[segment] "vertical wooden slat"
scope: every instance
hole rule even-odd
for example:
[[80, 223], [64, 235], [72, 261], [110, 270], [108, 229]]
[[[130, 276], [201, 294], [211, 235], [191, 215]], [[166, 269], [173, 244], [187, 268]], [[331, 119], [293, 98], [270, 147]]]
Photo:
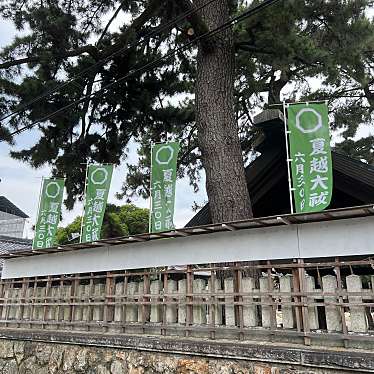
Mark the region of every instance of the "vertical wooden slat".
[[149, 302], [150, 298], [148, 296], [144, 296], [150, 294], [150, 285], [149, 274], [144, 274], [143, 276], [143, 280], [144, 288], [142, 300], [143, 302], [141, 306], [142, 310], [142, 332], [145, 333], [145, 325], [148, 319], [148, 318], [150, 311], [150, 307], [151, 306], [144, 304]]
[[114, 282], [113, 277], [111, 272], [107, 272], [106, 275], [105, 300], [104, 298], [104, 331], [108, 331], [108, 323], [112, 321], [113, 319], [113, 307], [109, 305], [108, 304], [108, 303], [113, 301], [112, 294], [113, 296], [113, 286]]
[[274, 299], [272, 294], [274, 290], [274, 285], [272, 280], [271, 267], [271, 262], [267, 260], [267, 266], [268, 264], [267, 271], [268, 291], [269, 295], [269, 299], [271, 302], [271, 314], [270, 318], [271, 330], [276, 330], [277, 326], [276, 317], [277, 307], [274, 303]]
[[[235, 273], [234, 292], [237, 293], [236, 300], [239, 303], [243, 303], [242, 290], [242, 271], [241, 269], [237, 269], [236, 268]], [[242, 304], [238, 304], [236, 308], [236, 313], [237, 317], [236, 317], [238, 328], [239, 326], [239, 340], [243, 340], [244, 338], [244, 332], [243, 334], [244, 324], [243, 306]]]
[[127, 312], [127, 307], [126, 303], [128, 299], [126, 295], [127, 295], [128, 291], [128, 277], [127, 272], [125, 272], [124, 281], [124, 292], [125, 297], [121, 299], [122, 301], [123, 308], [122, 311], [122, 332], [125, 333], [126, 331], [126, 324], [127, 316], [126, 318]]
[[[300, 288], [299, 269], [294, 267], [292, 271], [293, 277], [292, 276], [293, 282], [293, 289], [294, 293], [300, 293]], [[300, 332], [303, 330], [303, 326], [302, 311], [300, 306], [295, 306], [295, 310], [296, 320], [297, 331]], [[293, 299], [295, 303], [300, 303], [300, 299], [301, 300], [299, 296], [294, 296]], [[294, 258], [294, 262], [297, 262], [296, 258], [295, 260]]]
[[[210, 283], [210, 287], [209, 287], [211, 295], [210, 294], [210, 299], [211, 303], [209, 307], [210, 325], [210, 339], [215, 339], [215, 326], [216, 314], [217, 304], [215, 303], [217, 298], [213, 295], [217, 292], [216, 287], [216, 271], [212, 270], [214, 271], [211, 271]], [[210, 267], [213, 267], [213, 264], [210, 264]]]
[[9, 318], [9, 308], [8, 304], [11, 303], [12, 303], [12, 299], [9, 296], [14, 286], [14, 280], [9, 281], [11, 282], [7, 282], [4, 293], [4, 298], [6, 294], [7, 289], [8, 291], [8, 298], [5, 300], [4, 305], [4, 309], [3, 314], [5, 322], [5, 327], [7, 327], [7, 323]]
[[1, 281], [0, 279], [0, 299], [1, 297], [0, 304], [0, 319], [2, 319], [3, 306], [4, 302], [4, 289], [5, 285], [4, 281]]
[[[36, 300], [35, 301], [37, 291], [37, 287], [38, 277], [35, 277], [34, 280], [34, 284], [32, 296], [31, 295], [32, 303], [30, 309], [30, 321], [33, 321], [34, 317], [35, 306]], [[32, 324], [30, 322], [30, 328], [32, 328]]]
[[342, 325], [344, 344], [347, 348], [348, 339], [349, 339], [348, 335], [348, 331], [345, 317], [344, 308], [344, 301], [342, 295], [341, 297], [341, 293], [343, 289], [342, 281], [341, 277], [340, 260], [338, 257], [334, 259], [336, 264], [335, 269], [337, 280], [338, 291], [339, 293], [338, 300], [340, 313], [341, 315]]
[[70, 299], [71, 304], [69, 316], [69, 321], [71, 326], [73, 326], [74, 314], [76, 308], [77, 296], [77, 291], [79, 283], [79, 279], [77, 279], [79, 276], [79, 274], [75, 274], [74, 277], [74, 279], [70, 282], [72, 282], [71, 286]]
[[186, 325], [185, 336], [187, 337], [191, 335], [190, 332], [190, 326], [192, 325], [193, 315], [193, 305], [191, 304], [193, 301], [193, 277], [192, 266], [188, 264], [187, 268], [186, 281], [186, 294], [189, 296], [186, 296]]
[[304, 260], [299, 258], [298, 263], [299, 264], [298, 271], [298, 275], [300, 287], [300, 291], [302, 295], [300, 298], [301, 303], [303, 304], [302, 309], [302, 322], [304, 333], [304, 343], [305, 345], [309, 345], [311, 344], [311, 340], [309, 336], [305, 336], [310, 333], [309, 320], [309, 311], [307, 305], [306, 306], [308, 298], [305, 296], [306, 289], [305, 282], [305, 270], [303, 266]]
[[[51, 280], [51, 276], [48, 276], [47, 279], [45, 290], [45, 294], [44, 303], [51, 303], [51, 301], [52, 300], [48, 299], [49, 295], [49, 289], [50, 291], [52, 281]], [[42, 321], [44, 322], [46, 321], [46, 317], [48, 312], [48, 308], [51, 308], [51, 306], [47, 306], [45, 305], [43, 309], [43, 314]], [[41, 326], [43, 330], [44, 328], [45, 330], [45, 325], [43, 322]]]
[[[29, 282], [28, 283], [28, 278], [23, 278], [22, 288], [20, 302], [21, 304], [19, 308], [19, 314], [18, 312], [19, 318], [19, 319], [23, 320], [23, 315], [25, 307], [26, 299], [26, 294]], [[17, 327], [20, 327], [20, 324], [17, 324]]]
[[56, 320], [57, 324], [56, 327], [57, 329], [64, 328], [64, 326], [60, 326], [59, 322], [63, 322], [64, 318], [64, 310], [62, 305], [61, 304], [65, 301], [63, 297], [63, 296], [64, 276], [62, 274], [60, 277], [58, 295], [58, 302], [56, 314]]
[[93, 308], [91, 304], [93, 296], [94, 296], [94, 278], [93, 280], [94, 274], [90, 272], [89, 287], [88, 305], [87, 312], [87, 325], [86, 330], [89, 331], [90, 329], [90, 324], [93, 320]]
[[[166, 317], [167, 303], [173, 299], [165, 296], [163, 297], [162, 314], [162, 324], [161, 335], [163, 335], [165, 336], [167, 331], [166, 330], [167, 324]], [[162, 274], [163, 278], [163, 286], [164, 294], [168, 294], [169, 291], [168, 286], [168, 273], [166, 272]]]

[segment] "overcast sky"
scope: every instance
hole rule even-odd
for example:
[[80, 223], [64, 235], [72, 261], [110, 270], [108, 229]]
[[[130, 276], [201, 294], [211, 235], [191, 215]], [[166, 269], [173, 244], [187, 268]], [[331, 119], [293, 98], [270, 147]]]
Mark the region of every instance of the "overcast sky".
[[[36, 220], [39, 191], [42, 177], [46, 177], [50, 176], [50, 171], [48, 167], [36, 170], [31, 168], [28, 164], [22, 163], [12, 159], [9, 155], [10, 150], [18, 150], [28, 146], [33, 145], [38, 136], [36, 131], [27, 131], [16, 137], [16, 145], [12, 147], [4, 143], [0, 142], [0, 195], [4, 195], [22, 210], [30, 216], [25, 233], [30, 239], [33, 235], [31, 228]], [[194, 195], [192, 187], [189, 184], [187, 179], [177, 181], [176, 196], [175, 223], [177, 227], [183, 227], [195, 213], [191, 210], [194, 201], [201, 203], [207, 200], [206, 196], [204, 183], [202, 183], [200, 192]], [[108, 202], [120, 205], [126, 203], [115, 198], [115, 194], [120, 191], [121, 186], [127, 172], [125, 164], [115, 168]], [[11, 42], [15, 35], [16, 31], [11, 23], [5, 21], [0, 19], [0, 49]], [[63, 220], [62, 225], [69, 223], [78, 215], [82, 214], [82, 204], [76, 204], [75, 208], [71, 211], [63, 210]], [[135, 147], [133, 144], [130, 148], [130, 152], [127, 162], [135, 162], [137, 156]], [[133, 202], [140, 207], [149, 207], [149, 201], [142, 199], [138, 199]]]

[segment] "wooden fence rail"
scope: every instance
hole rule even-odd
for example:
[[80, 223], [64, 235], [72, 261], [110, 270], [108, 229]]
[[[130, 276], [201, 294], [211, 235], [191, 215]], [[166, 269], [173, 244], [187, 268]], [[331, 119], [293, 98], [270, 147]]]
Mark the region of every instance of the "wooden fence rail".
[[355, 341], [374, 342], [374, 274], [372, 259], [355, 258], [345, 259], [336, 258], [308, 262], [300, 260], [284, 261], [268, 261], [264, 263], [239, 263], [200, 265], [191, 265], [181, 268], [163, 268], [84, 274], [76, 274], [4, 280], [0, 282], [0, 328], [9, 328], [65, 330], [78, 330], [100, 332], [194, 336], [216, 339], [263, 339], [265, 334], [272, 339], [301, 341], [307, 344], [330, 339], [340, 346]]

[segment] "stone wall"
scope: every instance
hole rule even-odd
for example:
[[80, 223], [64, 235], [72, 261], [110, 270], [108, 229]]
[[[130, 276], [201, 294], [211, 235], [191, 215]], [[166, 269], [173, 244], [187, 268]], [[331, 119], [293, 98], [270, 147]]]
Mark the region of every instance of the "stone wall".
[[66, 373], [73, 374], [77, 373], [94, 374], [119, 374], [123, 373], [134, 374], [149, 374], [153, 373], [168, 374], [198, 374], [211, 373], [236, 374], [333, 374], [341, 371], [286, 365], [271, 364], [242, 360], [211, 358], [173, 354], [169, 354], [112, 348], [108, 348], [39, 342], [8, 340], [1, 339], [0, 344], [0, 373], [7, 374], [43, 374], [52, 373], [59, 374]]

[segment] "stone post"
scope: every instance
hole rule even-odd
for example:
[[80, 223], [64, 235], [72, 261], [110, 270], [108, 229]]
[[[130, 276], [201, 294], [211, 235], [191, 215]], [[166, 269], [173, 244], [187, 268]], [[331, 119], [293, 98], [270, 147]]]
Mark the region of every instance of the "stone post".
[[[84, 290], [82, 296], [82, 301], [85, 301], [83, 302], [88, 303], [91, 295], [91, 284], [88, 284], [84, 286]], [[89, 322], [91, 317], [90, 316], [91, 307], [88, 305], [82, 307], [82, 321], [87, 322]]]
[[[151, 302], [160, 302], [160, 293], [163, 288], [162, 283], [160, 280], [155, 280], [150, 283], [150, 293], [156, 295], [157, 295], [157, 297], [153, 297], [151, 298]], [[157, 323], [161, 322], [162, 320], [162, 307], [161, 303], [156, 305], [151, 305], [150, 322]]]
[[45, 288], [43, 287], [38, 287], [36, 288], [35, 297], [38, 298], [34, 301], [35, 303], [33, 314], [33, 319], [36, 320], [42, 320], [43, 316], [43, 307], [37, 305], [40, 304], [42, 301], [42, 299], [41, 299], [45, 292]]
[[61, 299], [66, 303], [65, 305], [61, 307], [62, 311], [62, 319], [65, 321], [69, 321], [70, 317], [70, 310], [71, 306], [69, 306], [69, 302], [71, 293], [71, 285], [68, 286], [66, 285], [62, 287], [62, 292]]
[[[83, 306], [79, 305], [75, 305], [74, 308], [73, 322], [80, 322], [82, 321], [83, 313]], [[83, 285], [78, 285], [76, 288], [75, 300], [74, 303], [81, 303], [83, 300], [84, 296], [84, 292], [85, 286]], [[82, 326], [74, 326], [75, 331], [76, 330], [82, 330]]]
[[[53, 305], [51, 305], [46, 307], [46, 321], [55, 321], [56, 319], [57, 310], [57, 306]], [[59, 290], [58, 287], [52, 287], [51, 286], [49, 294], [53, 298], [48, 300], [48, 303], [53, 304], [57, 303]], [[48, 329], [52, 329], [55, 327], [52, 325], [47, 325], [46, 328]]]
[[33, 289], [32, 287], [28, 287], [26, 290], [25, 299], [25, 303], [26, 303], [29, 305], [25, 305], [23, 309], [23, 314], [22, 318], [25, 319], [30, 319], [31, 305], [32, 305], [31, 302], [30, 298], [32, 295]]
[[[17, 302], [18, 298], [18, 294], [19, 294], [18, 290], [20, 289], [16, 288], [11, 288], [9, 291], [9, 302], [10, 304], [14, 304]], [[9, 306], [8, 319], [8, 320], [12, 320], [16, 318], [16, 308], [18, 308], [14, 305], [15, 306]]]
[[[268, 304], [261, 305], [261, 307], [262, 327], [266, 328], [271, 327], [271, 311], [272, 307]], [[264, 276], [259, 278], [260, 286], [260, 292], [263, 293], [269, 292], [268, 277]], [[265, 295], [261, 297], [261, 302], [264, 303], [269, 303], [271, 300], [269, 296]]]
[[[350, 322], [349, 330], [357, 333], [367, 333], [368, 329], [368, 325], [366, 317], [365, 306], [350, 306], [350, 318], [351, 324]], [[346, 281], [347, 289], [348, 293], [353, 292], [362, 292], [362, 282], [360, 276], [356, 275], [351, 275], [346, 277]], [[349, 303], [362, 303], [362, 296], [348, 296], [349, 300]]]
[[[185, 324], [186, 322], [186, 298], [184, 297], [179, 297], [178, 310], [178, 323], [181, 324]], [[186, 279], [183, 279], [178, 281], [178, 293], [182, 295], [186, 293]]]
[[[291, 306], [284, 306], [282, 303], [282, 316], [283, 328], [290, 329], [294, 328], [295, 324], [294, 314], [293, 307]], [[292, 275], [287, 275], [279, 277], [280, 285], [280, 292], [289, 293], [291, 293], [292, 287]], [[291, 296], [281, 296], [281, 298], [282, 302], [289, 303], [293, 300]]]
[[21, 303], [25, 304], [24, 296], [25, 288], [21, 287], [18, 292], [17, 301], [19, 304], [17, 307], [15, 316], [16, 320], [21, 320], [23, 316], [23, 312], [24, 306], [21, 306]]
[[[123, 319], [123, 306], [121, 305], [115, 305], [114, 312], [114, 322], [121, 322]], [[124, 283], [122, 282], [118, 282], [120, 283], [116, 283], [115, 288], [115, 295], [118, 296], [123, 296], [124, 288]], [[115, 302], [118, 303], [122, 302], [123, 300], [123, 298], [115, 298]]]
[[[342, 324], [340, 312], [338, 306], [333, 305], [325, 307], [326, 317], [327, 330], [330, 332], [336, 331], [341, 332], [342, 330]], [[323, 292], [330, 293], [335, 293], [337, 290], [337, 284], [336, 277], [332, 275], [327, 275], [322, 277]], [[337, 302], [337, 298], [334, 296], [325, 296], [324, 298], [325, 302]]]
[[[176, 323], [177, 321], [177, 306], [178, 305], [175, 304], [171, 305], [167, 305], [166, 308], [166, 323]], [[168, 294], [172, 294], [177, 292], [178, 285], [177, 281], [171, 279], [167, 281], [168, 289]], [[170, 297], [169, 296], [168, 300], [174, 302], [176, 300]]]
[[[258, 325], [257, 305], [243, 305], [243, 317], [244, 327], [254, 327]], [[248, 277], [243, 277], [241, 282], [242, 288], [242, 293], [251, 293], [255, 292], [255, 279]], [[247, 296], [243, 296], [243, 303], [250, 303], [254, 301], [253, 297]]]
[[143, 304], [140, 304], [143, 302], [144, 288], [144, 282], [142, 281], [141, 280], [138, 284], [137, 298], [133, 299], [138, 302], [138, 305], [135, 305], [135, 309], [137, 313], [138, 317], [138, 322], [143, 323], [142, 318]]
[[[212, 305], [209, 307], [214, 308], [215, 320], [215, 325], [222, 325], [223, 323], [223, 314], [222, 316], [223, 311], [222, 304], [216, 304], [218, 305]], [[214, 293], [223, 294], [223, 291], [221, 286], [221, 282], [219, 279], [215, 279], [215, 282]], [[222, 302], [223, 299], [218, 297], [219, 296], [215, 296], [215, 301], [218, 303], [218, 302]], [[212, 293], [211, 280], [211, 277], [208, 285], [209, 289], [210, 290], [208, 291]], [[209, 323], [213, 322], [210, 320], [210, 313], [209, 315], [209, 319], [208, 323]]]
[[105, 285], [103, 284], [95, 284], [94, 287], [94, 302], [96, 303], [100, 303], [100, 305], [95, 305], [93, 308], [93, 321], [103, 321], [103, 296], [105, 293]]
[[[317, 330], [319, 327], [318, 316], [317, 307], [315, 306], [311, 306], [307, 308], [309, 309], [308, 310], [309, 328], [312, 330]], [[307, 293], [311, 292], [315, 292], [315, 278], [309, 275], [305, 275], [305, 290]], [[310, 303], [314, 303], [316, 299], [312, 296], [308, 296], [307, 298], [307, 302]]]
[[[9, 302], [10, 304], [14, 304], [16, 305], [9, 306], [8, 320], [16, 320], [18, 315], [19, 307], [17, 304], [19, 303], [19, 298], [22, 290], [19, 288], [12, 288], [9, 293], [10, 297]], [[7, 326], [12, 327], [17, 327], [17, 325], [15, 324], [10, 324]]]
[[[204, 298], [200, 296], [193, 297], [194, 302], [201, 302], [202, 304], [197, 305], [193, 305], [193, 323], [196, 324], [206, 324], [206, 304], [203, 304]], [[206, 292], [206, 280], [204, 279], [199, 279], [199, 278], [193, 280], [193, 293], [201, 294]]]
[[[137, 306], [133, 304], [129, 305], [127, 305], [126, 310], [126, 322], [137, 322], [138, 320], [138, 313]], [[130, 302], [134, 302], [135, 300], [134, 296], [138, 291], [138, 283], [136, 282], [129, 282], [127, 286], [127, 296], [128, 294], [127, 301]]]
[[[229, 296], [225, 297], [225, 322], [226, 326], [235, 326], [235, 317], [234, 298], [233, 296]], [[225, 278], [224, 281], [224, 289], [225, 293], [233, 293], [234, 291], [234, 285], [233, 278], [231, 277], [229, 278]]]

